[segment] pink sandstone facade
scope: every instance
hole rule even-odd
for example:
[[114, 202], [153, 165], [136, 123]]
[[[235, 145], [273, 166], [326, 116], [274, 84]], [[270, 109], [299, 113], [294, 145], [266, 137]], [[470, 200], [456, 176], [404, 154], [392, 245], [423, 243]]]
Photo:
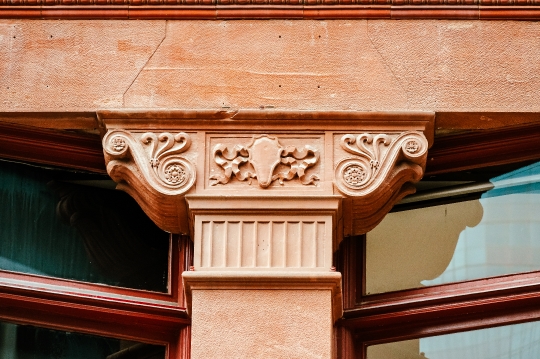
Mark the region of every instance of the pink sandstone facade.
[[[540, 112], [540, 69], [540, 22], [524, 21], [344, 19], [328, 20], [61, 20], [4, 19], [0, 21], [0, 112], [4, 113], [97, 112], [110, 176], [132, 195], [155, 222], [167, 231], [190, 234], [195, 244], [194, 270], [183, 274], [189, 313], [192, 317], [191, 358], [337, 358], [336, 332], [333, 326], [343, 311], [341, 275], [332, 268], [332, 254], [344, 235], [361, 235], [381, 220], [395, 202], [413, 189], [403, 187], [421, 179], [430, 147], [439, 135], [456, 131], [497, 128], [512, 124], [483, 115], [461, 122], [456, 114], [440, 124], [435, 119], [435, 113]], [[243, 220], [252, 223], [275, 222], [322, 223], [327, 237], [319, 239], [325, 252], [316, 264], [272, 265], [272, 260], [287, 263], [288, 248], [269, 259], [257, 252], [239, 255], [238, 263], [254, 262], [249, 265], [228, 265], [227, 260], [209, 253], [208, 244], [216, 251], [243, 251], [232, 240], [235, 234], [224, 229], [225, 244], [216, 244], [205, 236], [205, 223]], [[264, 188], [242, 182], [211, 184], [212, 176], [227, 169], [216, 160], [217, 145], [243, 145], [254, 167], [262, 162], [256, 178], [261, 185], [264, 170], [270, 178], [278, 172], [268, 151], [285, 149], [285, 143], [300, 150], [311, 146], [321, 154], [313, 169], [321, 177], [315, 193], [296, 172], [285, 185]], [[339, 161], [362, 150], [349, 151], [340, 142], [347, 133], [356, 136], [364, 132], [398, 137], [412, 130], [419, 138], [395, 149], [396, 160], [380, 166], [388, 169], [381, 181], [366, 192], [354, 182], [349, 189], [340, 188]], [[191, 148], [182, 149], [182, 171], [192, 172], [193, 180], [182, 180], [180, 191], [167, 172], [166, 185], [153, 183], [150, 165], [144, 148], [131, 145], [149, 133], [185, 132], [191, 137]], [[8, 119], [28, 126], [97, 132], [96, 124], [84, 118], [50, 121], [36, 115]], [[211, 130], [197, 123], [213, 113], [222, 116]], [[346, 112], [348, 130], [329, 118]], [[422, 152], [419, 160], [405, 159], [407, 150]], [[361, 205], [374, 192], [366, 211], [349, 208]], [[412, 171], [397, 181], [403, 165]], [[266, 146], [260, 158], [255, 154], [257, 145]], [[512, 120], [519, 123], [536, 121], [530, 117]], [[228, 127], [238, 114], [239, 125]], [[124, 146], [130, 146], [130, 154], [124, 156]], [[378, 118], [366, 124], [371, 113]], [[303, 161], [300, 154], [289, 161]], [[302, 119], [300, 113], [315, 113]], [[317, 123], [317, 113], [326, 118]], [[316, 248], [309, 258], [317, 258]], [[393, 193], [381, 200], [382, 193]], [[312, 131], [321, 133], [315, 140]]]

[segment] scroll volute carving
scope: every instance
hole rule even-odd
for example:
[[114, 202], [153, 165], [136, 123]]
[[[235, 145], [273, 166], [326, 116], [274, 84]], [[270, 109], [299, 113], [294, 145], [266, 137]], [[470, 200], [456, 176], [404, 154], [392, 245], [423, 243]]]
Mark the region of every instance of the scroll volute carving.
[[188, 134], [181, 132], [173, 134], [166, 132], [158, 134], [152, 132], [136, 133], [117, 129], [107, 132], [103, 139], [104, 154], [108, 172], [112, 179], [118, 183], [117, 188], [130, 194], [139, 204], [148, 216], [163, 230], [174, 233], [187, 233], [189, 229], [187, 218], [187, 210], [183, 196], [194, 185], [196, 173], [194, 166], [183, 154], [190, 149], [191, 139]]
[[335, 184], [339, 191], [350, 198], [346, 201], [349, 228], [345, 228], [345, 235], [358, 235], [366, 233], [375, 227], [398, 201], [407, 195], [416, 192], [415, 184], [423, 177], [427, 157], [428, 141], [422, 133], [414, 131], [410, 131], [398, 134], [379, 134], [364, 133], [356, 135], [348, 134], [339, 137], [339, 147], [348, 155], [337, 161], [335, 171]]

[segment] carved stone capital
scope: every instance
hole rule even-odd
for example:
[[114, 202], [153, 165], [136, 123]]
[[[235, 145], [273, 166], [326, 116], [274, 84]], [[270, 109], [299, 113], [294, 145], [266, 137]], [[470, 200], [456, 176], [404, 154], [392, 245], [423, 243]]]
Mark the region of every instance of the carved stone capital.
[[[365, 233], [379, 223], [395, 203], [408, 194], [414, 192], [414, 184], [421, 179], [425, 166], [428, 148], [432, 144], [434, 115], [430, 113], [286, 112], [252, 111], [221, 112], [201, 111], [175, 111], [167, 113], [104, 111], [98, 114], [104, 130], [103, 144], [108, 173], [118, 183], [118, 188], [132, 195], [155, 223], [166, 231], [180, 233], [193, 232], [194, 218], [189, 216], [190, 208], [184, 198], [186, 194], [218, 198], [246, 197], [245, 203], [251, 203], [251, 210], [261, 211], [261, 198], [318, 198], [340, 195], [343, 206], [343, 218], [332, 224], [341, 235], [356, 235]], [[233, 213], [224, 203], [220, 214]]]
[[[118, 183], [118, 187], [133, 196], [152, 220], [165, 231], [180, 233], [189, 232], [194, 243], [193, 271], [182, 273], [188, 311], [192, 317], [193, 330], [192, 353], [193, 358], [209, 358], [206, 348], [209, 340], [219, 346], [223, 339], [233, 328], [255, 342], [262, 336], [251, 328], [293, 322], [298, 324], [288, 329], [286, 336], [309, 346], [317, 345], [317, 357], [332, 357], [332, 329], [334, 322], [342, 316], [341, 276], [332, 265], [333, 255], [344, 235], [363, 234], [373, 228], [399, 199], [414, 191], [414, 183], [421, 179], [425, 167], [427, 151], [432, 142], [434, 113], [397, 113], [236, 111], [232, 112], [184, 111], [160, 112], [100, 112], [99, 118], [103, 125], [103, 144], [108, 173]], [[232, 344], [228, 357], [238, 357], [237, 347], [244, 340]]]

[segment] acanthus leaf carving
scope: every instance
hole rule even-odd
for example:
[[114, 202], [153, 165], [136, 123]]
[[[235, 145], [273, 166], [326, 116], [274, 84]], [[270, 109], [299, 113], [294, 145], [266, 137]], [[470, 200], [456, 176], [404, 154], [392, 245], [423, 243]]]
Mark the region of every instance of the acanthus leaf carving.
[[[315, 174], [307, 175], [306, 170], [318, 163], [320, 156], [319, 151], [314, 147], [307, 145], [300, 149], [295, 146], [282, 146], [276, 137], [265, 135], [253, 136], [251, 143], [247, 146], [235, 145], [232, 149], [222, 144], [217, 144], [213, 150], [214, 161], [223, 169], [223, 173], [210, 175], [211, 185], [227, 184], [233, 176], [240, 181], [248, 181], [250, 185], [252, 180], [256, 178], [260, 187], [267, 188], [277, 179], [281, 185], [297, 177], [303, 185], [315, 184], [320, 178]], [[280, 164], [287, 166], [288, 170], [276, 172], [276, 167]], [[245, 164], [250, 164], [255, 171], [246, 168]]]

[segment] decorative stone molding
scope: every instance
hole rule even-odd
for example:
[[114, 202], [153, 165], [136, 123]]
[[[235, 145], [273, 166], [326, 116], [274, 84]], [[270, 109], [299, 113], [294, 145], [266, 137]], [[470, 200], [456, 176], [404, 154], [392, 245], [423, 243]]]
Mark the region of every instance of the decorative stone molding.
[[197, 271], [230, 271], [241, 270], [282, 272], [292, 271], [328, 272], [332, 266], [332, 257], [338, 233], [336, 229], [341, 217], [340, 206], [341, 196], [321, 196], [315, 197], [295, 196], [253, 199], [247, 196], [236, 196], [224, 198], [218, 196], [188, 195], [186, 199], [189, 206], [193, 223], [194, 257], [193, 267]]
[[115, 2], [90, 1], [86, 2], [69, 0], [56, 0], [53, 5], [43, 5], [44, 3], [33, 0], [17, 0], [16, 5], [10, 0], [0, 0], [0, 18], [61, 19], [108, 19], [167, 20], [192, 19], [209, 20], [256, 19], [260, 20], [289, 18], [294, 19], [373, 19], [424, 19], [429, 18], [457, 20], [461, 19], [474, 20], [486, 19], [499, 20], [521, 20], [536, 21], [540, 19], [539, 0], [522, 1], [512, 0], [508, 1], [502, 0], [433, 0], [421, 2], [410, 0], [390, 0], [383, 2], [372, 0], [353, 1], [347, 0], [294, 0], [288, 3], [256, 0], [196, 0], [192, 2], [183, 0], [157, 3], [149, 0], [127, 0], [118, 6]]
[[248, 271], [238, 272], [225, 272], [216, 277], [209, 278], [206, 272], [191, 271], [184, 272], [183, 276], [186, 298], [188, 305], [187, 311], [191, 314], [192, 292], [196, 290], [235, 290], [258, 289], [269, 290], [273, 289], [284, 290], [330, 290], [332, 301], [332, 318], [334, 322], [341, 317], [343, 312], [342, 305], [341, 274], [337, 272], [318, 273], [316, 274], [297, 272], [281, 274]]

